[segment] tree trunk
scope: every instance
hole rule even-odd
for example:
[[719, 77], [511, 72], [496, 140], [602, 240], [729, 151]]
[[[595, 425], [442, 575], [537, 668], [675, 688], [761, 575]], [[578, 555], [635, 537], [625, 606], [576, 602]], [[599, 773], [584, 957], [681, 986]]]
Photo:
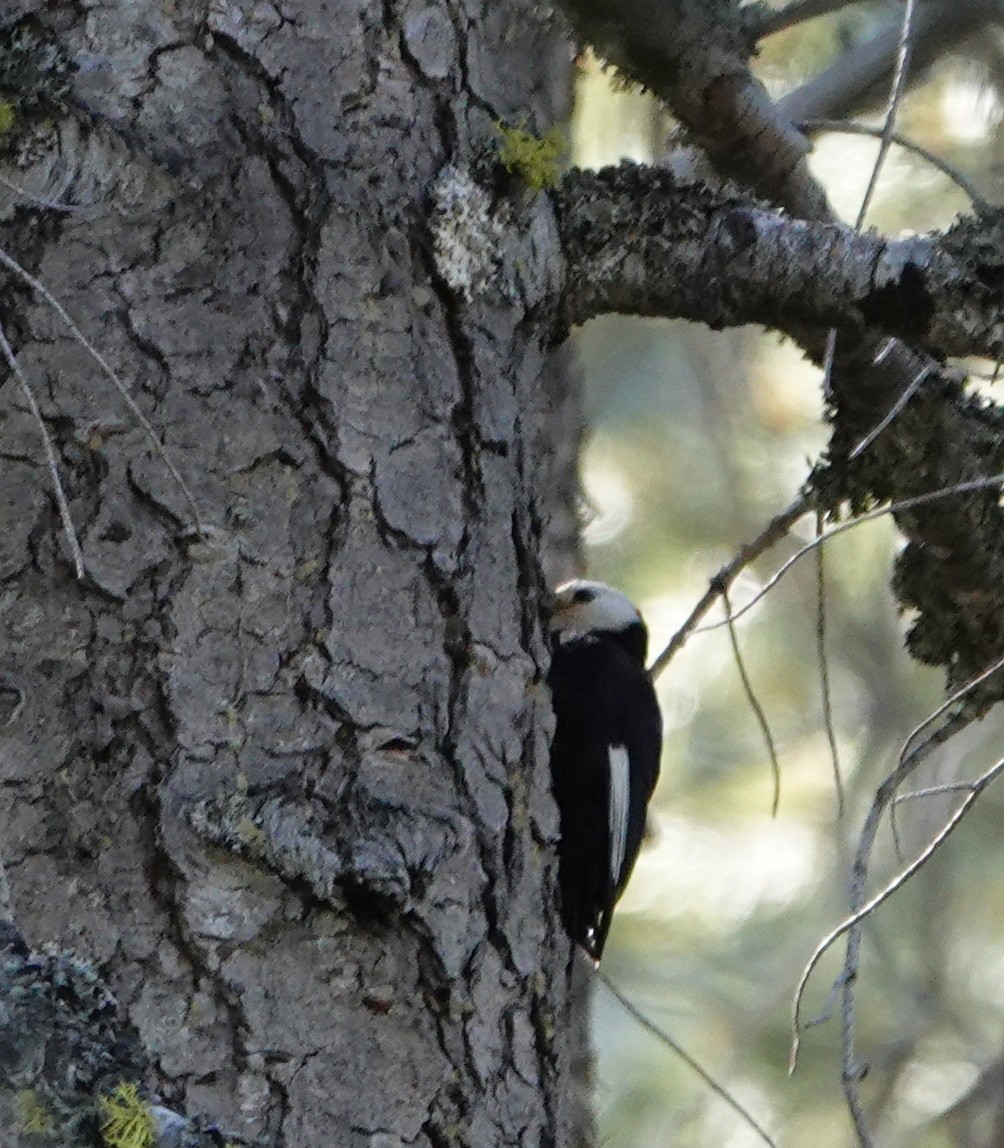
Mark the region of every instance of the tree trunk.
[[[443, 278], [427, 220], [443, 167], [490, 157], [498, 119], [542, 129], [564, 108], [568, 46], [531, 0], [252, 3], [134, 0], [68, 6], [21, 0], [0, 14], [0, 88], [14, 92], [0, 173], [35, 199], [11, 192], [0, 214], [0, 246], [56, 298], [137, 401], [192, 495], [191, 500], [100, 364], [31, 279], [8, 269], [0, 293], [3, 327], [52, 434], [86, 573], [78, 582], [53, 499], [39, 432], [12, 374], [0, 394], [0, 840], [18, 926], [31, 943], [71, 947], [102, 971], [156, 1064], [152, 1084], [166, 1100], [250, 1139], [299, 1147], [570, 1145], [583, 1126], [568, 1075], [582, 1037], [581, 1007], [568, 1013], [573, 953], [557, 922], [545, 643], [539, 618], [541, 548], [551, 490], [547, 417], [558, 400], [533, 312], [556, 254], [547, 203], [524, 197], [503, 244], [518, 258], [524, 290], [466, 295]], [[63, 187], [74, 213], [40, 206]]]

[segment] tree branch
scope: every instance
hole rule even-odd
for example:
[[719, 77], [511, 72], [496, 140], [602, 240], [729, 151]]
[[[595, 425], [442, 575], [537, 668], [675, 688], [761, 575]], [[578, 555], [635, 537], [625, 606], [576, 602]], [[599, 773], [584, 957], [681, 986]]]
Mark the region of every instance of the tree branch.
[[758, 40], [787, 29], [801, 23], [859, 3], [861, 0], [792, 0], [781, 9], [770, 8], [765, 4], [754, 5], [743, 12], [751, 35]]
[[932, 236], [895, 240], [873, 233], [860, 234], [845, 226], [789, 219], [730, 190], [713, 191], [701, 185], [682, 185], [666, 170], [625, 165], [596, 172], [570, 172], [556, 197], [567, 272], [562, 318], [571, 325], [605, 312], [689, 318], [718, 329], [754, 322], [798, 336], [811, 324], [834, 326], [859, 334], [866, 328], [922, 346], [936, 356], [980, 354], [994, 359], [1004, 355], [1004, 294], [985, 273], [987, 265], [971, 269], [963, 260], [966, 248], [953, 237], [947, 251]]
[[[717, 0], [563, 0], [579, 32], [629, 78], [644, 84], [665, 101], [718, 171], [803, 219], [834, 221], [825, 196], [804, 163], [807, 144], [748, 69], [754, 45], [736, 2]], [[952, 487], [998, 470], [1004, 462], [1004, 413], [963, 395], [958, 382], [935, 362], [900, 343], [867, 332], [858, 338], [838, 340], [830, 380], [834, 430], [828, 471], [817, 473], [818, 507], [835, 507], [847, 499], [856, 509], [873, 499], [899, 501], [929, 489]], [[950, 682], [958, 683], [991, 661], [1004, 642], [1004, 517], [994, 495], [974, 493], [944, 506], [925, 507], [896, 517], [910, 543], [899, 557], [893, 586], [902, 606], [919, 612], [907, 640], [911, 652], [922, 661], [947, 667]], [[997, 247], [998, 224], [987, 239], [971, 223], [954, 234], [960, 241], [967, 234], [976, 262], [985, 262], [988, 275], [972, 269], [988, 286], [999, 274], [999, 256], [983, 254]], [[849, 461], [848, 454], [896, 404], [926, 367], [931, 376], [863, 455]], [[826, 354], [827, 329], [808, 324], [794, 335], [813, 359], [821, 362]], [[989, 14], [998, 9], [988, 0], [959, 0], [958, 9]], [[943, 247], [957, 259], [950, 232]]]
[[[829, 68], [779, 101], [778, 110], [785, 120], [795, 122], [807, 119], [835, 117], [848, 112], [877, 84], [890, 73], [895, 65], [900, 35], [901, 19], [898, 13], [889, 23], [872, 37], [848, 51]], [[952, 4], [938, 0], [930, 0], [919, 6], [911, 41], [918, 72], [930, 60], [933, 54], [942, 52], [964, 36], [974, 31], [978, 21], [990, 15], [987, 0], [953, 0]]]

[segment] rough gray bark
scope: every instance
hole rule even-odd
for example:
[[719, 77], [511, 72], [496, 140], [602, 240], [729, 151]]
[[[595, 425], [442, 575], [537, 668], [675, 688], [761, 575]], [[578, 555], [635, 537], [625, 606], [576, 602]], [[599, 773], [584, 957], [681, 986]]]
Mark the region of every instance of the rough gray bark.
[[52, 291], [131, 389], [193, 493], [206, 529], [194, 530], [189, 503], [103, 374], [47, 303], [12, 272], [0, 284], [1, 318], [54, 436], [87, 571], [75, 582], [50, 498], [38, 433], [10, 379], [0, 392], [0, 699], [0, 834], [18, 927], [33, 945], [53, 940], [101, 968], [155, 1068], [150, 1083], [171, 1103], [261, 1143], [316, 1146], [569, 1144], [579, 1127], [567, 1072], [582, 1032], [567, 1017], [571, 949], [556, 920], [544, 644], [538, 612], [541, 538], [550, 484], [543, 445], [553, 392], [539, 382], [546, 357], [533, 315], [552, 283], [557, 244], [548, 202], [516, 190], [506, 243], [520, 283], [497, 295], [464, 299], [437, 270], [427, 219], [438, 173], [488, 150], [501, 118], [547, 125], [564, 105], [568, 48], [532, 2], [435, 0], [376, 6], [341, 0], [284, 5], [116, 0], [89, 7], [22, 0], [0, 13], [1, 54], [35, 85], [20, 88], [0, 175], [46, 200], [65, 178], [76, 213], [59, 214], [11, 193], [0, 210], [0, 245]]
[[[291, 5], [114, 0], [87, 8], [20, 0], [0, 11], [0, 92], [14, 121], [0, 136], [0, 174], [19, 189], [0, 208], [0, 246], [27, 270], [4, 263], [0, 319], [44, 411], [81, 540], [86, 579], [77, 583], [51, 499], [37, 429], [12, 378], [0, 393], [0, 851], [9, 868], [14, 920], [27, 939], [75, 946], [88, 965], [40, 965], [40, 996], [53, 1005], [100, 967], [153, 1064], [149, 1081], [172, 1104], [267, 1144], [363, 1146], [568, 1145], [582, 1126], [571, 1078], [583, 1010], [570, 1003], [570, 950], [555, 920], [554, 811], [548, 795], [546, 653], [538, 614], [545, 524], [560, 483], [554, 480], [552, 408], [564, 404], [542, 345], [570, 318], [613, 303], [638, 268], [592, 283], [606, 299], [572, 298], [579, 264], [562, 283], [559, 248], [583, 206], [562, 201], [562, 230], [549, 202], [496, 170], [497, 121], [547, 125], [561, 105], [568, 48], [530, 0], [417, 0], [381, 8], [339, 0]], [[748, 37], [730, 0], [660, 4], [582, 0], [585, 30], [643, 76], [661, 74], [666, 95], [724, 173], [813, 220], [829, 212], [804, 163], [805, 145], [747, 73]], [[1002, 637], [1000, 512], [992, 492], [899, 518], [912, 542], [899, 561], [899, 600], [920, 608], [912, 648], [960, 679], [998, 654]], [[816, 476], [820, 506], [911, 494], [1001, 468], [1001, 418], [936, 373], [863, 461]], [[875, 364], [837, 354], [834, 452], [839, 464], [925, 363], [904, 346]], [[969, 272], [983, 310], [942, 317], [998, 345], [999, 245], [972, 224], [942, 249]], [[36, 282], [46, 284], [126, 381], [194, 496], [200, 522], [175, 474]], [[771, 276], [749, 279], [747, 315], [767, 313]], [[0, 987], [33, 972], [17, 950], [0, 970]], [[80, 210], [64, 214], [50, 204], [63, 187]], [[818, 356], [821, 331], [807, 326], [796, 334]], [[699, 224], [713, 238], [714, 193]], [[842, 322], [823, 302], [806, 318]]]

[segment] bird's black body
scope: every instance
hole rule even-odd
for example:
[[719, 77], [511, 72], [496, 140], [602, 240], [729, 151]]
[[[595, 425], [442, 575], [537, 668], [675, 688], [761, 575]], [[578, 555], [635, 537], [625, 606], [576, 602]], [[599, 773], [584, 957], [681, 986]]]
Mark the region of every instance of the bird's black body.
[[[628, 880], [642, 842], [647, 805], [658, 777], [661, 746], [661, 718], [652, 683], [645, 669], [647, 633], [636, 611], [617, 592], [601, 586], [597, 592], [613, 594], [635, 614], [617, 629], [556, 630], [549, 684], [557, 723], [551, 758], [553, 791], [560, 814], [559, 875], [562, 918], [568, 932], [597, 962], [601, 956], [615, 905]], [[572, 587], [598, 587], [596, 583], [573, 583]]]

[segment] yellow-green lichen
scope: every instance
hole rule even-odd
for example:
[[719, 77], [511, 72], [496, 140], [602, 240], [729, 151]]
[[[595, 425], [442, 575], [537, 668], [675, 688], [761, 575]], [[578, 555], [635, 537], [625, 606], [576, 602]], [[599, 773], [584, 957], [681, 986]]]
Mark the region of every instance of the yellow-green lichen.
[[564, 141], [559, 128], [552, 128], [542, 137], [537, 137], [523, 126], [508, 127], [500, 123], [498, 129], [501, 135], [499, 150], [499, 160], [509, 173], [518, 175], [528, 186], [535, 190], [551, 189], [556, 185], [560, 172], [560, 159], [564, 151]]
[[101, 1118], [100, 1130], [103, 1142], [109, 1148], [151, 1148], [155, 1139], [155, 1122], [148, 1106], [139, 1096], [138, 1087], [135, 1083], [121, 1082], [110, 1095], [98, 1097], [98, 1105]]
[[53, 1130], [53, 1118], [35, 1089], [30, 1089], [19, 1092], [16, 1097], [19, 1123], [24, 1132], [35, 1134], [44, 1134]]
[[16, 112], [13, 104], [6, 101], [0, 101], [0, 136], [4, 135], [11, 131], [16, 121]]

